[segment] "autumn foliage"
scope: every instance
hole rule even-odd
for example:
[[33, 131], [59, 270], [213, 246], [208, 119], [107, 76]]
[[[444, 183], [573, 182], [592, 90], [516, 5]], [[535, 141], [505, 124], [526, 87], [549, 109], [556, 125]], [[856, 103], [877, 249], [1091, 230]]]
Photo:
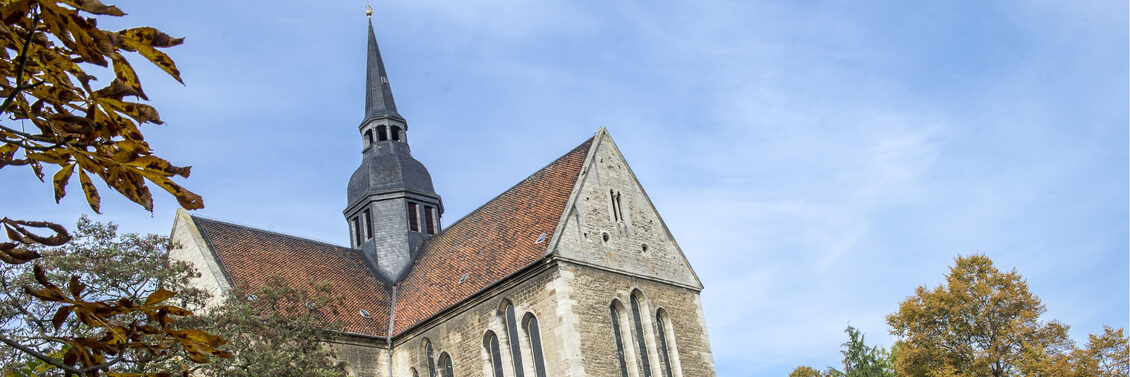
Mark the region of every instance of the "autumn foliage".
[[[0, 168], [26, 167], [42, 181], [47, 181], [46, 167], [58, 167], [50, 178], [57, 202], [66, 195], [68, 185], [76, 175], [87, 202], [98, 213], [102, 199], [93, 181], [98, 180], [151, 212], [153, 205], [150, 183], [172, 194], [185, 209], [203, 208], [202, 199], [173, 181], [173, 176], [188, 177], [191, 169], [174, 165], [155, 155], [141, 132], [143, 124], [162, 124], [156, 108], [137, 101], [147, 99], [138, 76], [126, 56], [135, 52], [180, 82], [180, 73], [171, 58], [160, 50], [183, 42], [149, 26], [115, 31], [104, 30], [97, 27], [97, 17], [118, 17], [126, 14], [118, 8], [95, 0], [0, 0], [0, 115]], [[53, 280], [42, 266], [34, 265], [34, 281], [21, 288], [4, 287], [7, 293], [16, 288], [54, 308], [49, 321], [56, 330], [71, 320], [88, 330], [62, 335], [36, 337], [0, 329], [0, 342], [30, 356], [45, 369], [56, 368], [75, 375], [160, 376], [169, 372], [115, 373], [113, 367], [128, 355], [162, 355], [182, 350], [190, 362], [205, 363], [213, 356], [228, 357], [228, 352], [216, 349], [226, 340], [196, 329], [175, 327], [176, 318], [193, 314], [186, 309], [166, 303], [175, 293], [161, 288], [142, 299], [90, 295], [78, 274], [61, 282]], [[2, 218], [0, 222], [9, 241], [0, 242], [0, 260], [14, 266], [38, 259], [40, 247], [65, 245], [72, 238], [63, 226], [47, 222]], [[113, 78], [100, 87], [89, 70], [101, 67], [113, 71]], [[58, 345], [56, 352], [43, 352], [45, 343]]]

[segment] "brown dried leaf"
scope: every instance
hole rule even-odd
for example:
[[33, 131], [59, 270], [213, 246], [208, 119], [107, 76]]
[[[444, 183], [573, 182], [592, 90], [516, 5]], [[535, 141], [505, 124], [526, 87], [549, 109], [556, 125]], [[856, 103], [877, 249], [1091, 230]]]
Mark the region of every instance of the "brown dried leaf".
[[60, 329], [62, 325], [72, 312], [74, 310], [74, 306], [66, 305], [58, 309], [52, 319], [52, 324], [56, 330]]
[[125, 13], [115, 6], [106, 5], [97, 0], [61, 0], [62, 2], [72, 6], [73, 7], [89, 13], [100, 15], [119, 16], [125, 15]]
[[77, 164], [73, 163], [68, 165], [55, 174], [53, 181], [55, 192], [55, 199], [58, 204], [66, 194], [65, 188], [76, 165]]
[[91, 209], [96, 213], [100, 213], [100, 197], [95, 186], [87, 175], [84, 170], [80, 168], [79, 173], [80, 183], [83, 189]]

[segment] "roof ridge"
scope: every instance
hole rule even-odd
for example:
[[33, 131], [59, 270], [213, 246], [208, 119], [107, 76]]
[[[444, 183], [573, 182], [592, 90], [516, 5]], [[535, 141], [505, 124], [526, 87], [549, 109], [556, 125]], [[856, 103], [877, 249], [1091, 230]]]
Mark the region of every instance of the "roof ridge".
[[443, 228], [440, 232], [427, 240], [420, 248], [422, 249], [427, 243], [445, 233], [445, 232], [469, 217], [483, 209], [488, 204], [498, 199], [503, 195], [511, 191], [523, 183], [531, 179], [538, 173], [555, 164], [586, 144], [595, 139], [595, 135], [587, 139], [565, 153], [543, 166], [508, 188], [486, 201], [478, 207], [457, 220], [448, 226]]
[[237, 227], [278, 235], [303, 241], [326, 245], [327, 246], [354, 251], [360, 251], [357, 249], [343, 246], [328, 242], [286, 233], [275, 231], [258, 228], [247, 225], [224, 220], [217, 219], [212, 217], [190, 214], [189, 216], [193, 219], [200, 219], [219, 223], [231, 226]]

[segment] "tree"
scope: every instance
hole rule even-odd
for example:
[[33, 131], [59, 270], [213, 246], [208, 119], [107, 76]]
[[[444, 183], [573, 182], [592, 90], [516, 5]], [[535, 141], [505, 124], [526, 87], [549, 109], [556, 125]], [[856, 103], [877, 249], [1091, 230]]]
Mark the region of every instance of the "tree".
[[247, 290], [235, 288], [226, 294], [223, 303], [214, 310], [188, 320], [190, 325], [230, 339], [233, 357], [194, 367], [204, 375], [222, 377], [289, 376], [345, 377], [345, 373], [328, 344], [343, 327], [343, 323], [329, 320], [325, 314], [336, 313], [342, 298], [332, 294], [329, 282], [318, 282], [309, 287], [293, 287], [277, 275], [271, 277], [264, 285], [256, 289]]
[[[183, 41], [147, 26], [114, 32], [98, 29], [95, 16], [122, 16], [125, 12], [96, 0], [0, 0], [0, 111], [8, 122], [0, 123], [0, 167], [27, 166], [42, 181], [45, 165], [57, 165], [60, 169], [51, 177], [57, 202], [66, 195], [66, 186], [76, 172], [88, 204], [98, 213], [101, 199], [90, 176], [94, 176], [127, 198], [152, 211], [153, 202], [147, 181], [171, 193], [185, 209], [203, 208], [202, 199], [171, 180], [173, 176], [189, 177], [189, 168], [175, 166], [154, 154], [138, 127], [146, 123], [162, 124], [155, 108], [125, 98], [147, 99], [138, 77], [123, 52], [137, 52], [180, 82], [179, 72], [171, 59], [158, 49], [179, 45]], [[183, 308], [164, 304], [175, 293], [160, 288], [138, 302], [126, 297], [107, 299], [87, 297], [87, 285], [75, 274], [63, 285], [54, 283], [39, 264], [32, 268], [34, 284], [22, 287], [27, 294], [57, 307], [50, 320], [52, 327], [60, 328], [72, 315], [92, 331], [69, 337], [29, 338], [1, 329], [0, 342], [68, 373], [96, 376], [121, 362], [128, 349], [160, 356], [180, 346], [193, 362], [208, 362], [209, 355], [228, 356], [215, 348], [225, 340], [198, 330], [176, 328], [175, 318], [192, 314]], [[17, 265], [40, 258], [36, 246], [60, 246], [72, 238], [63, 226], [47, 222], [19, 220], [0, 218], [9, 241], [0, 243], [0, 261]], [[91, 66], [112, 67], [114, 79], [99, 90], [90, 86], [96, 77], [85, 72]], [[39, 352], [33, 343], [48, 342], [61, 346], [62, 358]], [[46, 236], [33, 232], [37, 230], [54, 233]]]
[[1073, 347], [1067, 335], [1068, 326], [1055, 321], [1044, 322], [1039, 319], [1045, 310], [1039, 299], [1030, 293], [1025, 282], [1016, 271], [1000, 272], [984, 254], [955, 258], [955, 264], [945, 278], [946, 283], [931, 290], [922, 287], [900, 304], [898, 311], [886, 317], [892, 333], [901, 338], [895, 364], [899, 376], [1013, 376], [1022, 373], [1026, 364], [1032, 366], [1039, 361], [1062, 356]]
[[[189, 370], [206, 369], [211, 376], [265, 376], [270, 375], [343, 376], [331, 350], [324, 345], [341, 326], [320, 314], [336, 311], [341, 298], [331, 295], [329, 283], [320, 283], [309, 289], [294, 288], [277, 278], [249, 294], [235, 290], [222, 303], [199, 315], [182, 319], [181, 324], [229, 339], [228, 349], [235, 357]], [[75, 228], [74, 240], [61, 247], [36, 249], [42, 256], [38, 261], [52, 280], [77, 274], [85, 282], [87, 295], [99, 297], [120, 297], [141, 301], [162, 289], [178, 291], [168, 301], [184, 307], [201, 308], [211, 299], [209, 293], [189, 286], [190, 280], [200, 275], [189, 263], [168, 260], [169, 251], [175, 247], [168, 237], [155, 235], [119, 234], [117, 225], [99, 223], [83, 217]], [[0, 301], [0, 326], [11, 336], [41, 340], [28, 345], [45, 354], [58, 354], [66, 348], [42, 339], [88, 335], [94, 330], [72, 317], [56, 328], [50, 320], [58, 308], [19, 290], [5, 289]], [[114, 367], [117, 373], [142, 373], [148, 370], [176, 370], [187, 355], [175, 352], [152, 355], [143, 352], [129, 355]], [[37, 359], [0, 347], [0, 375], [52, 375], [50, 365]], [[34, 269], [25, 265], [8, 265], [0, 271], [0, 286], [9, 287], [35, 282]]]
[[842, 344], [843, 349], [840, 353], [844, 356], [843, 363], [843, 371], [830, 367], [826, 371], [822, 372], [807, 366], [800, 366], [790, 373], [790, 377], [894, 377], [895, 375], [892, 364], [892, 355], [886, 349], [878, 346], [867, 346], [862, 332], [850, 325], [844, 330], [849, 339]]
[[[136, 302], [142, 302], [159, 290], [174, 290], [178, 293], [166, 301], [182, 307], [201, 307], [209, 296], [206, 292], [188, 286], [190, 279], [198, 274], [185, 262], [167, 262], [166, 257], [171, 246], [168, 238], [155, 235], [118, 234], [117, 225], [97, 223], [84, 216], [77, 224], [74, 239], [62, 247], [48, 248], [40, 246], [33, 247], [42, 257], [37, 260], [49, 281], [66, 280], [75, 275], [85, 284], [84, 293], [87, 301], [127, 299]], [[0, 325], [6, 336], [28, 340], [24, 345], [46, 355], [63, 348], [47, 339], [96, 335], [93, 328], [85, 326], [74, 316], [56, 326], [53, 321], [58, 308], [53, 302], [40, 300], [28, 292], [17, 287], [36, 284], [34, 269], [26, 264], [7, 266], [0, 270], [0, 284], [3, 299], [0, 303]], [[0, 356], [0, 362], [7, 370], [29, 364], [22, 354], [6, 347], [0, 347], [4, 352]], [[118, 369], [135, 369], [132, 364], [142, 364], [151, 358], [146, 355], [137, 355], [123, 361]]]
[[1086, 348], [1079, 348], [1073, 345], [1070, 351], [1056, 354], [1049, 354], [1045, 350], [1035, 347], [1026, 348], [1018, 368], [1024, 376], [1091, 377], [1125, 377], [1130, 375], [1130, 340], [1126, 336], [1123, 329], [1116, 330], [1106, 326], [1102, 335], [1091, 334]]

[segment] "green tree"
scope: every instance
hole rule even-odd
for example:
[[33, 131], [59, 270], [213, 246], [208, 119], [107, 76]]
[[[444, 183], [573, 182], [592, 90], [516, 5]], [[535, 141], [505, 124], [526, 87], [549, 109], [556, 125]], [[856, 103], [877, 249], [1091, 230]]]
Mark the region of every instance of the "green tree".
[[[324, 314], [336, 311], [340, 298], [330, 294], [329, 283], [320, 283], [308, 289], [293, 288], [277, 277], [250, 294], [233, 291], [221, 303], [201, 314], [180, 320], [182, 325], [222, 336], [231, 342], [225, 347], [236, 356], [189, 370], [208, 370], [206, 374], [217, 377], [289, 375], [335, 377], [343, 376], [342, 370], [334, 361], [332, 350], [325, 345], [342, 326], [327, 319]], [[85, 281], [88, 297], [125, 298], [140, 302], [160, 290], [174, 290], [178, 293], [166, 300], [182, 307], [203, 308], [211, 299], [209, 293], [190, 287], [190, 281], [200, 275], [189, 264], [168, 259], [169, 252], [174, 246], [168, 237], [155, 235], [120, 234], [116, 225], [99, 223], [83, 217], [76, 226], [73, 240], [60, 248], [35, 247], [42, 256], [37, 262], [45, 267], [49, 279], [64, 279], [76, 275]], [[8, 335], [37, 341], [26, 343], [39, 352], [61, 359], [67, 347], [46, 339], [88, 336], [96, 331], [73, 316], [56, 328], [51, 320], [58, 307], [50, 303], [39, 300], [22, 290], [4, 288], [0, 303], [0, 326]], [[136, 352], [125, 357], [113, 370], [119, 373], [143, 373], [154, 370], [179, 370], [181, 361], [188, 357], [183, 352], [158, 353]], [[0, 346], [0, 377], [13, 373], [18, 376], [62, 376], [62, 371], [42, 361]], [[24, 265], [4, 265], [0, 270], [0, 286], [14, 287], [35, 283], [34, 268]]]
[[1116, 353], [1125, 350], [1125, 339], [1120, 330], [1099, 336], [1086, 351], [1072, 352], [1073, 344], [1067, 335], [1068, 326], [1055, 321], [1040, 321], [1045, 308], [1037, 297], [1030, 293], [1025, 282], [1016, 271], [1002, 272], [984, 254], [956, 258], [944, 283], [932, 290], [922, 287], [900, 304], [898, 311], [886, 317], [892, 333], [900, 338], [894, 364], [900, 376], [992, 376], [996, 377], [1037, 374], [1040, 370], [1056, 372], [1047, 375], [1070, 375], [1059, 373], [1092, 364], [1116, 364], [1105, 370], [1125, 370], [1125, 358]]
[[206, 375], [220, 377], [292, 376], [331, 377], [344, 377], [345, 373], [327, 342], [333, 341], [342, 328], [344, 323], [327, 320], [327, 314], [336, 313], [342, 298], [331, 293], [329, 282], [319, 282], [308, 288], [292, 286], [278, 276], [273, 276], [261, 287], [251, 290], [232, 289], [217, 309], [188, 320], [189, 324], [230, 339], [232, 343], [229, 348], [235, 356], [208, 364], [202, 364], [194, 368]]
[[790, 377], [894, 377], [895, 373], [892, 364], [892, 355], [885, 348], [878, 346], [867, 346], [862, 332], [849, 325], [844, 331], [848, 336], [848, 340], [842, 344], [843, 366], [843, 371], [830, 367], [822, 372], [807, 366], [800, 366], [790, 373]]

